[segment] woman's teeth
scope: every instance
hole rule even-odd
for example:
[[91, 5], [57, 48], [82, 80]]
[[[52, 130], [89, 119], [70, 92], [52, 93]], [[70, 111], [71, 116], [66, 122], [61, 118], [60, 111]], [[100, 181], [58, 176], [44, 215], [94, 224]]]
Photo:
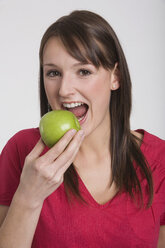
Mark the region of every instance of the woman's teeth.
[[63, 106], [67, 108], [72, 108], [83, 105], [85, 103], [78, 102], [76, 103], [63, 103]]

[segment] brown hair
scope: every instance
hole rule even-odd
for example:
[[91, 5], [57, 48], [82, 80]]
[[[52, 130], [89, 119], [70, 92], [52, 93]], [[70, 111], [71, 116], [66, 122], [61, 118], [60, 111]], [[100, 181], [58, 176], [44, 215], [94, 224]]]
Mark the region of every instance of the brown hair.
[[[41, 116], [42, 116], [49, 111], [48, 102], [44, 88], [43, 75], [43, 66], [42, 68], [44, 46], [50, 37], [58, 37], [63, 43], [70, 55], [82, 62], [92, 62], [97, 67], [102, 66], [106, 69], [113, 69], [117, 62], [120, 75], [120, 87], [118, 90], [112, 91], [111, 96], [109, 110], [111, 123], [110, 128], [111, 134], [110, 147], [112, 174], [112, 179], [116, 184], [120, 192], [124, 191], [129, 193], [132, 199], [136, 195], [140, 195], [141, 202], [143, 202], [143, 193], [139, 178], [136, 172], [136, 165], [140, 170], [141, 176], [147, 180], [149, 196], [147, 206], [150, 206], [153, 196], [153, 185], [151, 172], [146, 160], [137, 143], [138, 138], [131, 133], [130, 128], [130, 118], [132, 102], [131, 95], [131, 81], [127, 64], [122, 48], [116, 35], [111, 26], [99, 15], [89, 11], [80, 11], [73, 11], [70, 15], [61, 17], [47, 29], [42, 39], [40, 49], [40, 98]], [[73, 163], [65, 173], [64, 178], [64, 183], [67, 195], [71, 192], [80, 199], [82, 199], [78, 186], [78, 178]], [[137, 163], [134, 167], [133, 161]]]

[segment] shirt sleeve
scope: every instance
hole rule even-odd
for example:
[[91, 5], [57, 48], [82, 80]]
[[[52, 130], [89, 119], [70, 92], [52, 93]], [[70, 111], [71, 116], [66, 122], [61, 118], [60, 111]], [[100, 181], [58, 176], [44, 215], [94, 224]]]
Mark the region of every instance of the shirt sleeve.
[[163, 211], [160, 217], [160, 225], [165, 225], [165, 146], [164, 146], [162, 159], [161, 160], [161, 164], [160, 177], [161, 181], [160, 179], [160, 184], [161, 186], [159, 187], [163, 189], [161, 191], [162, 195], [161, 193], [162, 197], [162, 200], [164, 204], [163, 205]]
[[160, 225], [165, 225], [165, 212], [161, 215], [160, 220]]
[[22, 171], [20, 163], [20, 160], [18, 148], [14, 138], [13, 136], [8, 142], [2, 151], [1, 155], [0, 156], [0, 205], [5, 205], [9, 206], [12, 200], [14, 194], [19, 184], [21, 172]]

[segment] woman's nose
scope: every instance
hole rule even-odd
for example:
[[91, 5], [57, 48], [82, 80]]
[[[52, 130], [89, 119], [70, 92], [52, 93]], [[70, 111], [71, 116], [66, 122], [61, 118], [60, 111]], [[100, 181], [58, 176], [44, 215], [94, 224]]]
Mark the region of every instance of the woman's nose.
[[59, 96], [64, 97], [71, 95], [73, 95], [75, 91], [74, 87], [73, 80], [71, 77], [67, 76], [63, 76], [61, 79], [59, 90]]

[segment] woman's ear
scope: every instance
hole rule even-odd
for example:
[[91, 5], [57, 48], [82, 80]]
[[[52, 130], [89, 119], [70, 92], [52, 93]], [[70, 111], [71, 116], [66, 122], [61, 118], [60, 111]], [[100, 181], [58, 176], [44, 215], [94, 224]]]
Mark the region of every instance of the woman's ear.
[[118, 67], [118, 63], [115, 63], [115, 65], [112, 71], [111, 72], [111, 90], [117, 90], [120, 86], [120, 77], [119, 73], [120, 75]]

